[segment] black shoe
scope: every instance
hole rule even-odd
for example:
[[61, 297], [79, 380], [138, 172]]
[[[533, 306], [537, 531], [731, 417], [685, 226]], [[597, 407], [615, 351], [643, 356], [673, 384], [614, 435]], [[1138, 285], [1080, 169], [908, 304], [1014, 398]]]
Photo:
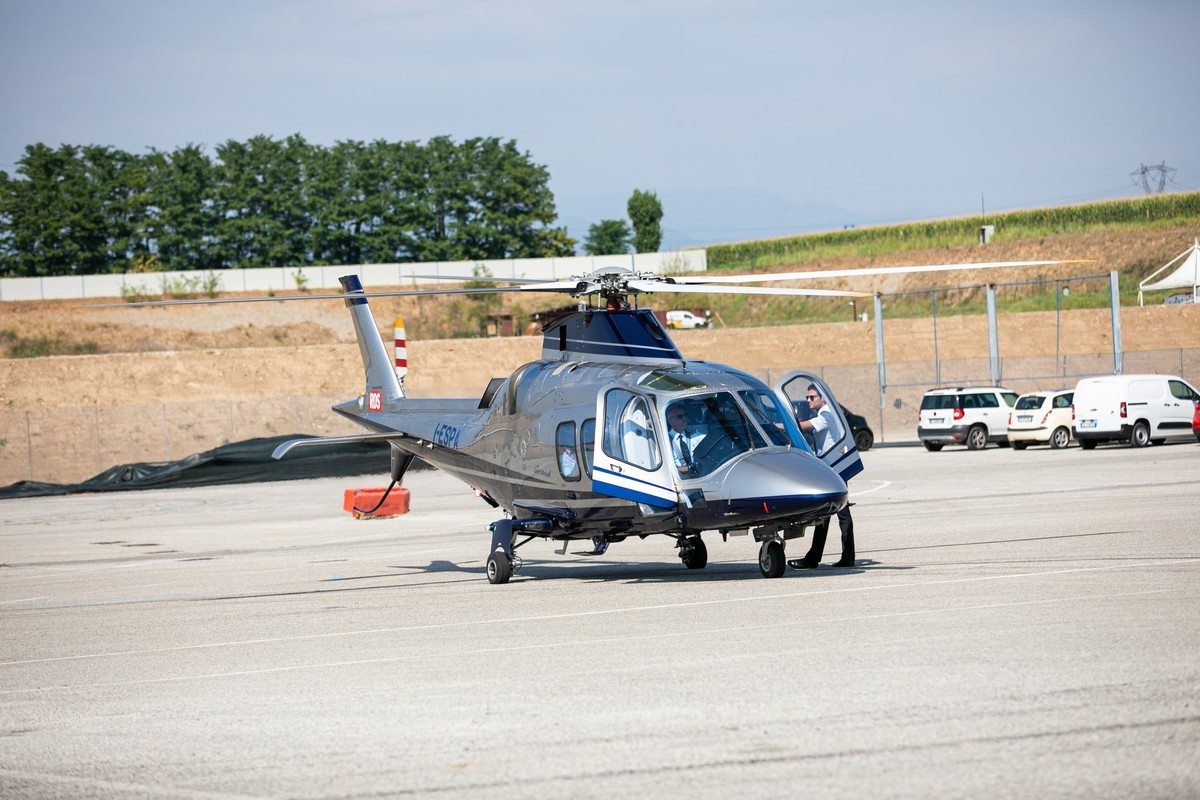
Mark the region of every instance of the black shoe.
[[805, 559], [794, 559], [787, 562], [788, 566], [797, 569], [814, 569], [818, 567], [818, 562]]
[[830, 565], [831, 568], [852, 568], [855, 566], [855, 562], [852, 560], [847, 560], [843, 559]]

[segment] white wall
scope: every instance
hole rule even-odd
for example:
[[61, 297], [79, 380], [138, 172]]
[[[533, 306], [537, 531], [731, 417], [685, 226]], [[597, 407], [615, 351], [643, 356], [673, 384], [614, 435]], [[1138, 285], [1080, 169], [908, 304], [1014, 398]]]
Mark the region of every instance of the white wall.
[[[338, 289], [338, 277], [353, 272], [359, 275], [365, 287], [397, 286], [406, 284], [437, 282], [432, 280], [418, 280], [416, 276], [442, 276], [446, 279], [472, 278], [475, 267], [485, 267], [492, 277], [553, 280], [585, 275], [599, 268], [611, 266], [632, 267], [639, 271], [662, 273], [707, 271], [706, 250], [687, 250], [627, 255], [447, 262], [407, 263], [218, 270], [213, 273], [219, 280], [218, 292], [257, 292], [295, 290], [297, 272], [307, 279], [306, 289]], [[206, 280], [207, 273], [194, 271], [135, 274], [71, 276], [0, 279], [0, 301], [52, 299], [120, 298], [124, 287], [150, 295], [161, 295], [164, 281], [177, 283], [184, 279]]]

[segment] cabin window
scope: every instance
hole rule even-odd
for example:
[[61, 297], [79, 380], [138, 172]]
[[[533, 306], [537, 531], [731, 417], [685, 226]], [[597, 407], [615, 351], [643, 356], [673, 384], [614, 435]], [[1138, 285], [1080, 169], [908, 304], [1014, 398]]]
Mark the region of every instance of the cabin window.
[[588, 419], [583, 422], [580, 428], [581, 447], [583, 458], [584, 468], [588, 476], [591, 477], [593, 460], [594, 456], [596, 423], [595, 419]]
[[661, 456], [656, 433], [651, 421], [649, 405], [645, 398], [620, 389], [614, 389], [607, 394], [605, 403], [606, 415], [604, 423], [604, 452], [614, 458], [644, 470], [657, 470], [661, 464]]
[[565, 481], [578, 481], [580, 477], [580, 471], [578, 455], [576, 444], [576, 427], [574, 422], [563, 422], [556, 429], [556, 460], [560, 474]]

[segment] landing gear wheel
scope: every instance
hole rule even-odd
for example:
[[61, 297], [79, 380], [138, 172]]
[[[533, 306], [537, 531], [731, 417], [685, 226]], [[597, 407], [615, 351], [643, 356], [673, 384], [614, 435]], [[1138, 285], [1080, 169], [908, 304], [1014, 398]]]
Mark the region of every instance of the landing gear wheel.
[[1024, 450], [1028, 446], [1028, 442], [1020, 441], [1015, 441], [1011, 443], [1014, 450]]
[[783, 575], [786, 567], [785, 556], [783, 546], [776, 540], [770, 540], [761, 544], [759, 556], [759, 564], [762, 575], [767, 578], [777, 578]]
[[513, 573], [513, 567], [512, 563], [505, 553], [501, 551], [494, 551], [489, 556], [487, 562], [487, 576], [490, 584], [503, 584], [508, 582]]
[[1097, 445], [1097, 441], [1093, 440], [1088, 440], [1084, 439], [1080, 441], [1080, 445], [1083, 450], [1091, 450], [1095, 449]]
[[1150, 434], [1149, 427], [1143, 422], [1136, 422], [1133, 428], [1131, 436], [1131, 445], [1138, 448], [1145, 447], [1150, 443]]
[[941, 450], [943, 446], [942, 444], [929, 442], [930, 441], [924, 441], [923, 444], [926, 449], [931, 452], [937, 452]]
[[980, 425], [976, 425], [971, 428], [968, 433], [966, 439], [966, 443], [969, 450], [982, 450], [987, 446], [988, 440], [988, 434], [986, 428]]
[[1053, 431], [1050, 438], [1049, 442], [1051, 449], [1061, 449], [1067, 447], [1070, 441], [1070, 431], [1065, 427], [1060, 426]]
[[680, 556], [683, 563], [688, 569], [703, 569], [707, 563], [707, 550], [705, 544], [700, 536], [691, 536], [682, 542]]

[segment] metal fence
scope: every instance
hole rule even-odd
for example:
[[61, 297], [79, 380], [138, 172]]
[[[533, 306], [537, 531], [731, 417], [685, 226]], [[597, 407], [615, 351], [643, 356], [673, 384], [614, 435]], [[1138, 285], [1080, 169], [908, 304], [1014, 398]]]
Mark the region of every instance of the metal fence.
[[[989, 358], [902, 362], [889, 361], [887, 365], [887, 385], [880, 389], [876, 364], [829, 366], [810, 369], [829, 385], [842, 405], [867, 418], [878, 442], [915, 442], [921, 397], [930, 388], [956, 386], [986, 386], [992, 384]], [[1080, 378], [1113, 374], [1113, 354], [1106, 352], [1080, 355], [1006, 358], [1001, 360], [1001, 385], [1019, 393], [1074, 387]], [[1123, 353], [1124, 374], [1153, 373], [1179, 376], [1195, 385], [1200, 379], [1200, 347]], [[772, 384], [790, 370], [758, 370], [757, 375]]]
[[[359, 427], [330, 411], [331, 406], [348, 398], [323, 396], [135, 405], [88, 409], [62, 408], [31, 411], [0, 411], [0, 486], [23, 480], [63, 483], [79, 482], [118, 464], [174, 460], [233, 441], [286, 434], [334, 435], [360, 433]], [[867, 418], [879, 443], [915, 441], [919, 404], [924, 391], [936, 387], [939, 374], [942, 386], [991, 384], [989, 359], [888, 362], [888, 384], [880, 391], [876, 364], [805, 367], [828, 383], [842, 404]], [[1002, 386], [1020, 392], [1072, 387], [1080, 378], [1113, 373], [1111, 352], [1061, 357], [1010, 358], [1002, 360]], [[1200, 348], [1124, 353], [1124, 372], [1173, 374], [1195, 383], [1200, 376]], [[772, 384], [791, 370], [783, 369], [749, 370]]]

